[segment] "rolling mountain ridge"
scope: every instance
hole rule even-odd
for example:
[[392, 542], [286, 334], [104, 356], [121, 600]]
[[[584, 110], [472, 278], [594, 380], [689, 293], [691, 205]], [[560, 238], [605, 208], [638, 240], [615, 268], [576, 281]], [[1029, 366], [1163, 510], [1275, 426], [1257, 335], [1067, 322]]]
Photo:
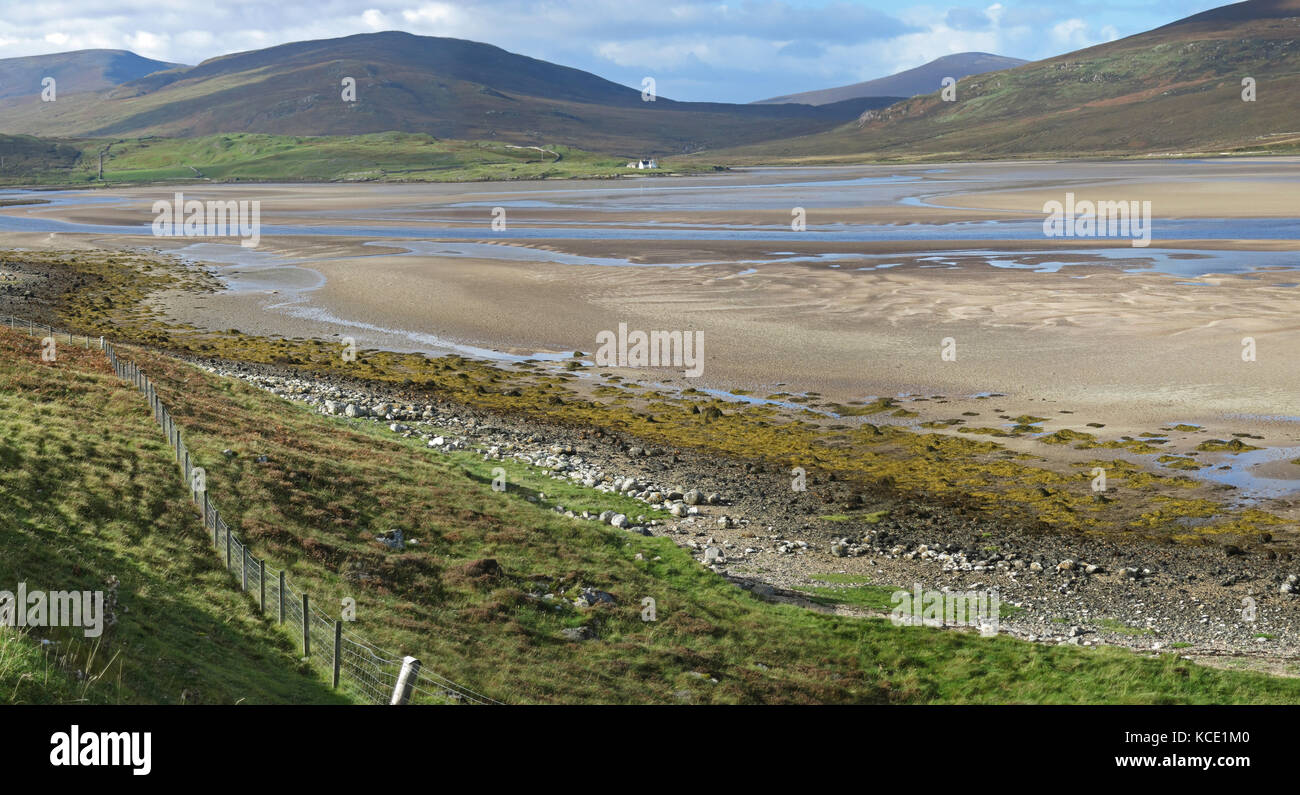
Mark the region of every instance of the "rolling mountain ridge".
[[102, 91], [156, 72], [177, 68], [183, 65], [149, 59], [125, 50], [83, 50], [44, 55], [0, 59], [0, 100], [17, 97], [39, 98], [44, 77], [55, 78], [58, 93], [67, 94], [91, 91]]
[[[835, 162], [887, 158], [932, 159], [1133, 155], [1297, 150], [1300, 138], [1300, 0], [1253, 0], [1207, 11], [1137, 35], [1006, 70], [968, 77], [957, 82], [955, 101], [945, 102], [937, 91], [884, 108], [867, 110], [857, 121], [829, 132], [711, 154], [738, 162]], [[1248, 78], [1255, 92], [1253, 102], [1242, 99]]]
[[968, 52], [943, 56], [918, 67], [880, 78], [848, 85], [781, 96], [759, 101], [752, 104], [797, 103], [820, 105], [858, 98], [888, 96], [909, 97], [936, 91], [945, 77], [959, 79], [970, 75], [1012, 68], [1029, 62], [1021, 59], [979, 52]]
[[[662, 96], [645, 102], [640, 91], [588, 73], [515, 54], [487, 44], [392, 31], [326, 40], [300, 42], [210, 59], [196, 66], [147, 75], [103, 92], [61, 96], [57, 103], [41, 103], [38, 98], [11, 99], [0, 107], [0, 133], [61, 137], [200, 136], [221, 133], [262, 133], [286, 135], [352, 135], [391, 131], [431, 134], [439, 138], [497, 140], [520, 144], [559, 144], [632, 155], [679, 153], [827, 130], [898, 98], [855, 99], [816, 107], [804, 105], [746, 105], [677, 102]], [[355, 79], [356, 101], [342, 99], [343, 79]]]

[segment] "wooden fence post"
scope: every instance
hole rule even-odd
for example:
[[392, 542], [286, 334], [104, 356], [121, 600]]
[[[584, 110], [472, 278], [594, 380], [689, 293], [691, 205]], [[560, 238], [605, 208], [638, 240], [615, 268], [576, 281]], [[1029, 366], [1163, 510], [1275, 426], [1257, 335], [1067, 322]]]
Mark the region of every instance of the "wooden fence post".
[[265, 566], [265, 559], [259, 559], [258, 563], [260, 592], [259, 595], [259, 611], [261, 615], [265, 615], [266, 589]]
[[284, 570], [280, 570], [278, 577], [278, 583], [279, 587], [278, 594], [278, 624], [283, 625], [285, 620], [286, 598], [285, 594], [286, 574]]
[[229, 572], [231, 568], [232, 558], [232, 544], [231, 535], [228, 527], [225, 532], [226, 548], [226, 563], [227, 571]]
[[332, 685], [333, 689], [338, 689], [340, 679], [341, 657], [341, 643], [342, 621], [336, 619], [334, 629], [334, 643], [333, 672]]
[[302, 596], [303, 657], [310, 658], [310, 625], [309, 602], [308, 594], [304, 592]]
[[247, 592], [248, 567], [249, 563], [249, 554], [247, 544], [241, 544], [241, 592]]
[[396, 682], [389, 705], [404, 705], [409, 702], [413, 686], [421, 666], [420, 661], [412, 656], [406, 656], [403, 661], [402, 667]]

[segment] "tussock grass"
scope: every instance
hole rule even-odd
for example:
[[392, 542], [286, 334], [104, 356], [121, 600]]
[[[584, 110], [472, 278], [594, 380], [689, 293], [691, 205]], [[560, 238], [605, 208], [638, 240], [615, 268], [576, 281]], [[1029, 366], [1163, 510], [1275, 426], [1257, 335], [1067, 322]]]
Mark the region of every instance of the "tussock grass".
[[[5, 637], [7, 663], [0, 671], [0, 697], [21, 701], [144, 703], [331, 703], [338, 699], [300, 667], [287, 637], [253, 616], [248, 600], [233, 590], [215, 555], [206, 548], [198, 517], [188, 506], [178, 472], [144, 402], [114, 378], [101, 352], [62, 347], [54, 364], [40, 361], [40, 340], [4, 330], [0, 340], [0, 590], [14, 591], [20, 581], [32, 589], [106, 591], [113, 622], [98, 640], [85, 639], [83, 631], [64, 628]], [[41, 640], [53, 641], [52, 648], [41, 649]]]
[[[463, 463], [367, 428], [353, 428], [245, 385], [156, 354], [122, 348], [149, 373], [172, 410], [223, 514], [246, 535], [256, 554], [280, 565], [327, 610], [347, 595], [358, 599], [357, 633], [391, 650], [416, 655], [435, 671], [503, 701], [652, 703], [1173, 702], [1296, 701], [1300, 682], [1200, 668], [1170, 656], [1150, 661], [1120, 650], [1045, 647], [1006, 639], [817, 614], [796, 607], [763, 603], [702, 567], [666, 539], [638, 537], [593, 523], [570, 520], [527, 501], [525, 491], [496, 493]], [[124, 611], [108, 640], [121, 659], [123, 700], [179, 701], [181, 692], [198, 692], [206, 700], [328, 700], [322, 685], [295, 665], [287, 635], [260, 621], [216, 561], [143, 400], [114, 382], [94, 350], [41, 365], [36, 340], [0, 331], [0, 376], [4, 394], [3, 498], [6, 502], [4, 574], [93, 584], [111, 570], [121, 575]], [[610, 592], [618, 604], [583, 610], [563, 604], [585, 586]], [[373, 538], [394, 527], [419, 543], [397, 553]], [[560, 629], [589, 626], [597, 639], [574, 643], [560, 637]], [[656, 599], [658, 621], [641, 621], [642, 598]], [[474, 564], [488, 558], [498, 561], [500, 575]], [[79, 488], [39, 491], [52, 481]]]

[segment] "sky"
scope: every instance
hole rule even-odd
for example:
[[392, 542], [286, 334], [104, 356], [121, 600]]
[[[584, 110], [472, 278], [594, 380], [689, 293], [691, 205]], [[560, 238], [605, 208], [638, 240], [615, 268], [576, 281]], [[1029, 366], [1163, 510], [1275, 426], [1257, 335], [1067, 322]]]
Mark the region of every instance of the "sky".
[[906, 0], [661, 0], [249, 0], [0, 0], [0, 58], [97, 48], [124, 49], [164, 61], [193, 64], [218, 55], [290, 42], [388, 30], [470, 39], [589, 72], [640, 90], [646, 77], [654, 78], [657, 95], [678, 100], [747, 102], [790, 93], [853, 83], [888, 75], [956, 52], [979, 51], [1034, 60], [1131, 35], [1225, 3], [1221, 0], [1090, 0], [911, 3]]

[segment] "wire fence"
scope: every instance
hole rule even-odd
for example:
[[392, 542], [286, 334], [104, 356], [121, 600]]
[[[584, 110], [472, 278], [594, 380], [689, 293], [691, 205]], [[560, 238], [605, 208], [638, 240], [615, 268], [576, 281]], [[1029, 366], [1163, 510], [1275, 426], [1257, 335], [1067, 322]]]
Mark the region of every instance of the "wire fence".
[[406, 704], [418, 694], [417, 701], [487, 704], [501, 703], [425, 668], [417, 658], [384, 652], [345, 628], [342, 620], [329, 617], [315, 606], [307, 593], [294, 589], [284, 569], [275, 569], [256, 557], [225, 521], [208, 493], [206, 471], [194, 462], [181, 432], [151, 381], [135, 363], [118, 355], [116, 347], [101, 337], [94, 339], [12, 316], [7, 318], [8, 327], [31, 335], [44, 334], [43, 349], [51, 349], [61, 336], [70, 345], [103, 350], [118, 377], [128, 382], [145, 396], [155, 421], [164, 432], [194, 504], [217, 553], [223, 558], [227, 571], [237, 580], [242, 591], [253, 596], [262, 615], [270, 611], [301, 645], [303, 656], [330, 678], [333, 687], [362, 702], [374, 704]]

